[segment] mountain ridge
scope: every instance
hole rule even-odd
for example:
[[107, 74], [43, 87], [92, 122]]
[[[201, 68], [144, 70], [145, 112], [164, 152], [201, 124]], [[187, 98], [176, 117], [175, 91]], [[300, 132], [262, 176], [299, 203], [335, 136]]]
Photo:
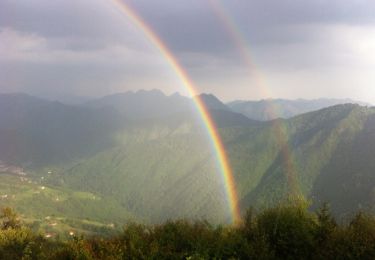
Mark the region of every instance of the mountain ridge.
[[[111, 221], [111, 216], [100, 214], [93, 208], [96, 202], [91, 198], [101, 198], [101, 202], [110, 205], [114, 220], [122, 220], [121, 213], [148, 222], [160, 222], [170, 218], [206, 218], [215, 223], [222, 223], [230, 220], [225, 188], [218, 170], [217, 158], [200, 118], [191, 101], [183, 97], [190, 110], [173, 109], [164, 115], [163, 109], [176, 103], [170, 102], [151, 117], [137, 116], [129, 119], [114, 106], [73, 106], [21, 96], [12, 96], [17, 100], [26, 100], [24, 105], [11, 101], [11, 96], [0, 96], [0, 102], [4, 97], [7, 101], [0, 104], [0, 160], [15, 166], [25, 167], [31, 182], [47, 188], [49, 193], [68, 198], [60, 207], [65, 208], [71, 217], [93, 218], [98, 221]], [[285, 119], [276, 119], [265, 122], [256, 121], [234, 112], [213, 95], [205, 94], [198, 97], [207, 105], [227, 152], [237, 186], [241, 209], [251, 206], [258, 208], [276, 205], [291, 195], [313, 200], [313, 208], [318, 207], [320, 202], [331, 202], [334, 215], [341, 217], [359, 209], [372, 209], [374, 180], [372, 170], [375, 166], [370, 161], [375, 143], [365, 141], [375, 135], [374, 109], [351, 104], [337, 105]], [[44, 214], [63, 214], [56, 207], [56, 202], [39, 191], [32, 200], [37, 202], [39, 212], [30, 207], [30, 198], [2, 201], [11, 203], [19, 209], [38, 218]], [[144, 100], [156, 98], [156, 102], [139, 109], [142, 113], [155, 108], [160, 101], [181, 96], [167, 97], [158, 91], [150, 94], [146, 91], [138, 93]], [[36, 190], [37, 185], [26, 186], [22, 182], [19, 187]], [[349, 186], [352, 197], [345, 197]], [[13, 194], [21, 198], [22, 189]], [[90, 197], [89, 208], [83, 201]], [[7, 195], [12, 193], [2, 185], [4, 191]], [[338, 198], [336, 194], [343, 194], [345, 200]], [[14, 183], [7, 177], [3, 181]], [[362, 154], [360, 159], [355, 154]]]
[[285, 119], [293, 117], [297, 115], [305, 113], [340, 104], [344, 104], [348, 103], [357, 104], [364, 106], [371, 106], [370, 104], [359, 101], [348, 99], [335, 99], [322, 98], [318, 99], [314, 99], [310, 100], [306, 99], [297, 99], [293, 100], [283, 99], [267, 99], [256, 101], [237, 100], [237, 101], [228, 102], [227, 105], [229, 107], [235, 112], [240, 113], [248, 117], [248, 118], [263, 121], [267, 121], [278, 118], [285, 118]]

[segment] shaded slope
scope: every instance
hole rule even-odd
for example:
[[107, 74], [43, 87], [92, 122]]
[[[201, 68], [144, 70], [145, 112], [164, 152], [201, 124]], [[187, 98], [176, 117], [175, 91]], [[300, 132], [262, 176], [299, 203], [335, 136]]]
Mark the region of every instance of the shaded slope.
[[318, 207], [321, 203], [330, 202], [332, 210], [336, 215], [345, 215], [352, 214], [359, 210], [366, 210], [374, 211], [375, 199], [375, 163], [374, 159], [375, 149], [375, 115], [371, 114], [362, 125], [362, 131], [350, 140], [341, 143], [331, 160], [322, 171], [316, 181], [312, 190], [312, 196], [314, 203], [314, 207]]
[[159, 90], [140, 90], [136, 92], [131, 91], [107, 96], [94, 100], [92, 100], [84, 104], [85, 107], [94, 108], [102, 108], [109, 107], [115, 109], [127, 118], [135, 120], [151, 119], [168, 116], [172, 114], [192, 109], [192, 103], [190, 99], [179, 95], [178, 93], [168, 96]]
[[[346, 143], [351, 144], [356, 137], [362, 134], [364, 124], [374, 111], [354, 105], [344, 105], [330, 108], [297, 117], [285, 122], [288, 135], [286, 144], [288, 148], [290, 161], [293, 165], [292, 169], [282, 166], [286, 163], [279, 159], [282, 158], [279, 154], [273, 162], [265, 171], [255, 189], [251, 191], [243, 198], [242, 202], [243, 208], [250, 205], [267, 206], [273, 205], [283, 200], [291, 191], [288, 176], [293, 173], [295, 184], [302, 195], [306, 197], [310, 197], [313, 187], [324, 172], [327, 166], [331, 163], [334, 157], [342, 153], [342, 145]], [[336, 187], [328, 185], [324, 188], [336, 195]], [[361, 159], [353, 154], [351, 159], [357, 161]], [[369, 170], [373, 169], [369, 163], [366, 167]], [[345, 211], [336, 211], [339, 216]], [[343, 199], [341, 203], [347, 203]], [[279, 153], [281, 153], [281, 149], [279, 146]], [[370, 197], [367, 198], [363, 200], [369, 200]], [[327, 200], [327, 202], [332, 202], [332, 200]], [[330, 172], [335, 170], [331, 168]]]
[[[124, 211], [152, 222], [157, 222], [176, 217], [199, 218], [204, 217], [216, 222], [228, 221], [228, 204], [223, 183], [217, 167], [211, 145], [198, 115], [190, 110], [172, 110], [151, 118], [144, 118], [129, 122], [112, 106], [94, 108], [66, 106], [56, 102], [48, 102], [21, 97], [25, 107], [16, 112], [17, 102], [3, 105], [19, 117], [7, 117], [6, 113], [0, 114], [4, 119], [0, 129], [0, 159], [31, 166], [62, 165], [69, 170], [57, 172], [47, 180], [52, 189], [83, 191], [104, 198], [111, 205], [119, 205], [119, 211], [112, 214], [117, 220]], [[309, 198], [330, 202], [336, 214], [341, 215], [356, 209], [369, 207], [374, 203], [373, 154], [375, 145], [373, 141], [375, 125], [374, 110], [356, 105], [340, 105], [305, 114], [286, 120], [281, 119], [268, 122], [257, 122], [229, 110], [213, 96], [203, 95], [221, 135], [231, 162], [242, 209], [250, 206], [267, 207], [276, 204], [291, 196]], [[93, 214], [92, 208], [86, 209], [84, 204], [73, 204], [77, 207], [73, 214], [80, 212], [85, 216]], [[50, 204], [44, 199], [38, 207], [49, 213]], [[26, 210], [30, 200], [16, 202]], [[165, 98], [159, 93], [152, 93], [157, 97]], [[143, 111], [148, 111], [152, 106]]]
[[112, 145], [112, 135], [119, 129], [124, 127], [128, 122], [114, 110], [109, 108], [95, 109], [88, 109], [79, 107], [69, 106], [56, 102], [50, 102], [21, 94], [19, 95], [0, 95], [0, 160], [23, 165], [29, 167], [41, 167], [46, 165], [59, 164], [85, 157], [90, 156], [103, 149]]
[[[118, 136], [118, 145], [97, 155], [91, 159], [81, 163], [64, 174], [64, 185], [71, 188], [100, 194], [114, 199], [135, 214], [156, 222], [175, 217], [205, 217], [215, 221], [228, 220], [227, 204], [222, 181], [218, 175], [213, 155], [203, 131], [187, 121], [185, 123], [166, 126], [160, 123], [152, 127], [128, 129]], [[335, 185], [320, 178], [341, 168], [335, 165], [336, 157], [345, 152], [346, 146], [350, 156], [356, 163], [349, 161], [351, 165], [363, 165], [364, 162], [355, 155], [362, 152], [366, 161], [371, 158], [373, 145], [370, 141], [367, 148], [361, 150], [361, 145], [355, 145], [357, 139], [363, 142], [368, 137], [362, 137], [371, 121], [373, 110], [355, 105], [341, 105], [306, 114], [287, 120], [275, 120], [267, 123], [248, 126], [230, 126], [221, 128], [220, 133], [226, 146], [237, 184], [238, 195], [243, 209], [250, 206], [267, 207], [274, 205], [291, 197], [310, 198], [314, 190], [325, 189], [334, 194], [341, 191]], [[371, 203], [372, 179], [359, 179], [368, 182], [368, 187], [359, 201], [363, 204]], [[349, 186], [352, 180], [347, 176], [354, 173], [342, 163], [349, 173], [343, 177]], [[369, 162], [365, 167], [364, 173], [370, 173], [374, 167]], [[339, 215], [349, 211], [350, 205], [335, 212]], [[344, 199], [335, 201], [327, 195], [330, 202], [337, 204], [346, 203]], [[325, 193], [318, 192], [324, 199]]]

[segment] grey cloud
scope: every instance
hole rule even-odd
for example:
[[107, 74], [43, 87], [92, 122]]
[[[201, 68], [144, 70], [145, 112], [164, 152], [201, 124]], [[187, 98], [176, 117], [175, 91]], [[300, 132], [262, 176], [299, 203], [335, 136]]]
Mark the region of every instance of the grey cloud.
[[177, 52], [211, 52], [215, 53], [228, 51], [228, 47], [233, 47], [224, 29], [218, 20], [209, 8], [208, 2], [200, 0], [182, 1], [172, 1], [163, 0], [159, 1], [125, 1], [149, 24], [166, 43], [172, 49]]
[[[238, 28], [252, 44], [279, 44], [308, 40], [308, 32], [303, 33], [297, 29], [294, 33], [290, 33], [290, 27], [299, 28], [295, 25], [303, 25], [311, 23], [330, 24], [342, 23], [347, 24], [362, 24], [375, 23], [375, 2], [368, 0], [334, 0], [330, 1], [318, 0], [305, 1], [297, 0], [238, 0], [228, 1], [213, 0], [221, 5], [225, 13], [230, 16]], [[145, 0], [125, 1], [133, 6], [156, 30], [169, 45], [176, 51], [222, 51], [234, 47], [223, 28], [222, 19], [216, 15], [213, 7], [205, 0], [180, 1], [170, 0], [149, 1]]]
[[[311, 23], [330, 24], [334, 23], [357, 24], [375, 23], [375, 2], [368, 0], [333, 0], [329, 1], [319, 0], [310, 1], [292, 0], [236, 0], [230, 1], [212, 0], [221, 4], [226, 13], [230, 15], [238, 28], [250, 44], [287, 44], [295, 42], [309, 42], [313, 36], [306, 29], [296, 26]], [[46, 37], [69, 38], [74, 40], [67, 41], [66, 47], [78, 50], [88, 48], [101, 48], [110, 43], [118, 41], [127, 41], [126, 44], [137, 45], [136, 40], [132, 40], [123, 29], [126, 25], [126, 19], [121, 20], [115, 15], [110, 15], [112, 5], [110, 1], [84, 0], [49, 0], [27, 1], [0, 0], [0, 27], [11, 27], [21, 31], [34, 32]], [[173, 0], [122, 0], [130, 5], [150, 24], [172, 50], [176, 52], [198, 52], [211, 53], [217, 55], [232, 51], [235, 47], [223, 25], [223, 21], [216, 14], [208, 0], [177, 1]]]
[[308, 1], [294, 0], [285, 0], [281, 1], [275, 0], [236, 0], [232, 1], [221, 1], [229, 11], [237, 16], [242, 24], [252, 25], [291, 24], [320, 23], [375, 23], [375, 15], [373, 11], [375, 7], [375, 3], [370, 0], [312, 0]]
[[139, 41], [134, 39], [134, 35], [129, 34], [129, 29], [132, 25], [126, 19], [122, 19], [115, 13], [114, 8], [109, 1], [89, 0], [56, 0], [52, 1], [48, 0], [24, 1], [0, 0], [0, 28], [11, 28], [17, 31], [36, 34], [49, 39], [51, 42], [55, 42], [60, 49], [62, 47], [76, 50], [102, 48], [112, 44], [125, 44], [130, 45], [136, 48]]
[[157, 87], [161, 88], [165, 87], [168, 82], [168, 78], [165, 80], [157, 80], [158, 76], [165, 76], [163, 69], [159, 70], [150, 67], [145, 70], [145, 66], [141, 66], [137, 67], [131, 64], [125, 65], [107, 64], [100, 64], [96, 63], [90, 64], [66, 64], [62, 63], [50, 64], [38, 64], [25, 62], [21, 63], [12, 63], [8, 62], [7, 64], [0, 64], [0, 77], [1, 81], [0, 86], [0, 92], [24, 92], [40, 96], [55, 96], [66, 94], [77, 94], [85, 96], [93, 96], [104, 95], [115, 92], [121, 92], [137, 88], [153, 88]]
[[[85, 92], [88, 85], [92, 94], [101, 94], [122, 89], [143, 88], [163, 86], [166, 64], [159, 61], [163, 58], [150, 43], [144, 33], [114, 7], [109, 1], [93, 0], [0, 0], [0, 29], [9, 28], [21, 34], [35, 35], [46, 41], [45, 52], [47, 57], [62, 57], [62, 61], [50, 59], [48, 64], [36, 60], [32, 63], [23, 61], [0, 63], [0, 91], [12, 89], [43, 91]], [[316, 86], [316, 95], [339, 93], [341, 85], [345, 85], [345, 95], [355, 88], [365, 89], [375, 82], [369, 72], [375, 58], [370, 46], [375, 40], [371, 38], [375, 24], [375, 1], [369, 0], [220, 0], [225, 11], [230, 15], [251, 53], [253, 63], [265, 74], [275, 92], [284, 97], [306, 93], [306, 97], [312, 96], [312, 86]], [[242, 53], [238, 49], [221, 19], [207, 0], [123, 0], [132, 6], [165, 42], [196, 81], [202, 91], [217, 92], [224, 99], [233, 98], [240, 93], [245, 98], [261, 98], [261, 94], [257, 94], [252, 72], [246, 67]], [[132, 58], [115, 52], [106, 56], [105, 50], [120, 46], [139, 53], [142, 58]], [[352, 88], [348, 85], [354, 82], [360, 82]], [[167, 79], [165, 85], [172, 82]], [[116, 62], [116, 57], [122, 61]], [[355, 79], [361, 77], [361, 82]], [[324, 91], [331, 88], [331, 92]]]
[[[240, 0], [226, 1], [212, 0], [221, 4], [226, 13], [230, 15], [245, 39], [252, 45], [265, 44], [289, 44], [295, 42], [309, 42], [313, 36], [304, 28], [300, 28], [295, 25], [303, 25], [309, 23], [347, 23], [352, 24], [371, 23], [375, 22], [375, 2], [368, 0], [338, 0], [326, 1], [320, 0], [312, 1], [290, 0]], [[107, 45], [118, 41], [137, 46], [137, 40], [130, 38], [122, 27], [126, 27], [126, 19], [121, 20], [111, 12], [111, 1], [83, 0], [49, 0], [27, 1], [0, 0], [0, 27], [11, 27], [21, 31], [34, 32], [46, 37], [66, 38], [65, 47], [77, 50], [89, 48], [102, 48]], [[234, 51], [235, 47], [224, 27], [223, 20], [215, 14], [214, 9], [207, 0], [196, 0], [186, 1], [164, 0], [153, 1], [145, 0], [122, 0], [130, 5], [150, 24], [172, 50], [176, 52], [201, 52], [219, 55]]]

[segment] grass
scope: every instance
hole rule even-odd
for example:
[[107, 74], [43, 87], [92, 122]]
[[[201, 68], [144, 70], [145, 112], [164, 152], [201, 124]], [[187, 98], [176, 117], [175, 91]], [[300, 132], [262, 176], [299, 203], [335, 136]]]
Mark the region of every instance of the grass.
[[126, 223], [134, 217], [114, 201], [99, 196], [89, 192], [75, 191], [60, 187], [55, 187], [44, 183], [39, 177], [35, 178], [29, 176], [23, 177], [2, 173], [0, 176], [0, 207], [11, 207], [17, 210], [24, 221], [36, 231], [40, 231], [54, 236], [67, 237], [72, 230], [76, 234], [84, 234], [89, 235], [114, 233], [122, 226], [117, 223]]

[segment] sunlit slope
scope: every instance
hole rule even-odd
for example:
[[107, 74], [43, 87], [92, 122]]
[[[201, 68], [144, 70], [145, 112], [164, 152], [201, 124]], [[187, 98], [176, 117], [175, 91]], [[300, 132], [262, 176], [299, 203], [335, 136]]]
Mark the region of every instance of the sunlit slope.
[[[39, 181], [38, 185], [23, 183], [15, 188], [16, 193], [23, 195], [14, 200], [4, 200], [2, 205], [10, 204], [23, 214], [38, 218], [52, 214], [61, 217], [65, 215], [71, 219], [89, 219], [102, 223], [113, 221], [122, 222], [134, 215], [139, 221], [157, 222], [170, 218], [206, 218], [214, 222], [224, 222], [229, 220], [228, 202], [220, 172], [217, 168], [215, 156], [205, 130], [200, 124], [197, 116], [192, 110], [169, 109], [167, 114], [160, 110], [157, 117], [146, 118], [138, 113], [147, 109], [119, 111], [117, 106], [110, 107], [112, 96], [104, 105], [94, 108], [68, 106], [17, 94], [12, 96], [6, 95], [0, 105], [3, 109], [0, 113], [0, 161], [25, 168], [28, 178]], [[267, 207], [291, 198], [303, 198], [311, 200], [314, 208], [322, 202], [331, 202], [335, 215], [344, 215], [359, 209], [366, 209], [374, 205], [374, 169], [373, 160], [375, 127], [374, 118], [374, 109], [352, 105], [340, 105], [301, 115], [292, 118], [263, 122], [254, 121], [231, 111], [213, 95], [202, 95], [218, 127], [232, 165], [241, 207], [246, 210], [249, 206]], [[30, 186], [44, 185], [47, 191], [53, 191], [51, 196], [46, 193], [30, 196]], [[74, 195], [81, 192], [102, 200], [86, 200]], [[4, 195], [10, 192], [13, 184], [3, 181]], [[66, 200], [57, 204], [55, 192], [65, 194]], [[172, 101], [167, 105], [171, 107], [182, 97], [162, 97]], [[127, 120], [122, 114], [126, 111], [139, 119]], [[160, 94], [141, 93], [145, 99]], [[45, 176], [42, 184], [38, 178]], [[51, 169], [53, 174], [46, 176]]]
[[96, 234], [112, 233], [119, 228], [125, 223], [136, 218], [113, 200], [86, 192], [82, 192], [64, 188], [51, 186], [39, 178], [22, 177], [2, 172], [0, 175], [0, 207], [11, 207], [19, 213], [24, 221], [32, 226], [33, 230], [39, 230], [56, 235], [66, 235], [71, 231]]
[[[323, 195], [324, 201], [336, 204], [346, 204], [346, 201], [335, 197], [336, 191], [340, 193], [339, 185], [323, 181], [324, 185], [320, 184], [320, 179], [331, 174], [339, 174], [350, 186], [352, 179], [340, 174], [357, 174], [362, 181], [362, 171], [370, 173], [373, 168], [370, 162], [363, 164], [363, 158], [371, 158], [371, 142], [367, 143], [368, 148], [361, 151], [361, 145], [356, 146], [359, 151], [354, 153], [351, 147], [359, 140], [364, 140], [363, 135], [370, 136], [373, 110], [355, 105], [340, 105], [285, 120], [281, 120], [250, 126], [221, 127], [220, 132], [226, 145], [237, 183], [237, 188], [243, 210], [250, 206], [267, 207], [278, 203], [290, 197], [310, 198], [318, 188], [330, 191], [331, 197], [320, 192], [312, 199], [318, 199]], [[174, 217], [203, 217], [221, 221], [227, 218], [227, 204], [221, 179], [215, 166], [213, 155], [203, 133], [188, 124], [182, 124], [173, 128], [160, 126], [151, 127], [130, 131], [126, 131], [120, 136], [117, 146], [102, 152], [76, 166], [63, 174], [64, 185], [70, 188], [104, 195], [113, 198], [130, 211], [151, 221], [157, 221]], [[362, 168], [352, 173], [347, 166], [345, 171], [339, 170], [346, 165], [339, 163], [333, 169], [329, 168], [345, 151], [344, 147], [350, 151], [351, 161], [361, 162]], [[358, 203], [368, 205], [372, 198], [370, 193], [359, 198]], [[338, 216], [356, 209], [347, 206], [335, 211]], [[360, 159], [356, 154], [365, 153]]]
[[160, 221], [169, 218], [200, 218], [205, 217], [215, 221], [226, 221], [229, 213], [221, 177], [218, 173], [212, 151], [203, 132], [196, 134], [192, 133], [188, 126], [172, 130], [161, 127], [156, 127], [151, 130], [141, 130], [122, 135], [121, 145], [103, 152], [64, 173], [63, 177], [64, 185], [77, 190], [89, 191], [113, 198], [132, 212], [154, 222]]

